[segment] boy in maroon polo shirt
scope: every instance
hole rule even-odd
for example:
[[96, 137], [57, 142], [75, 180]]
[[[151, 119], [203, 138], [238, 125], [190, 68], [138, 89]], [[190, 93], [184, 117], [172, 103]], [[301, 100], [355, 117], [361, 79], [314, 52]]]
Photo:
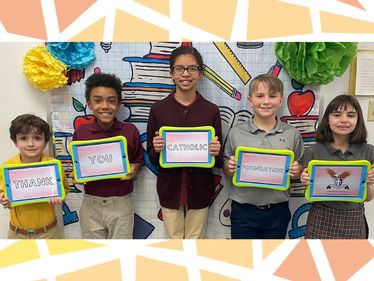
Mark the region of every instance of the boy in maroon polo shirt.
[[119, 136], [123, 136], [127, 139], [128, 151], [128, 155], [131, 167], [130, 171], [125, 179], [111, 179], [88, 182], [84, 185], [85, 192], [81, 208], [79, 213], [82, 236], [85, 239], [132, 239], [134, 218], [134, 211], [131, 196], [133, 189], [133, 180], [140, 171], [141, 167], [144, 163], [143, 150], [139, 137], [139, 133], [137, 129], [133, 124], [120, 122], [115, 118], [120, 106], [122, 83], [115, 75], [101, 73], [91, 75], [85, 82], [86, 87], [85, 94], [87, 105], [93, 113], [95, 117], [95, 121], [90, 124], [84, 124], [78, 127], [74, 133], [73, 140], [92, 140]]

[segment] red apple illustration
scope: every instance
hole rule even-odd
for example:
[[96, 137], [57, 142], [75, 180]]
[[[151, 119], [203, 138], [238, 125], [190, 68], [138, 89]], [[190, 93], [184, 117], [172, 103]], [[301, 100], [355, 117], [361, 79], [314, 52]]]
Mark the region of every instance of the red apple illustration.
[[308, 90], [306, 91], [295, 91], [290, 94], [288, 98], [287, 104], [291, 115], [296, 116], [303, 116], [308, 114], [312, 108], [315, 102], [315, 95], [312, 90]]
[[94, 115], [86, 113], [87, 105], [85, 106], [83, 106], [83, 104], [73, 97], [73, 105], [74, 109], [78, 112], [83, 112], [84, 114], [85, 115], [78, 116], [74, 119], [73, 124], [74, 129], [76, 130], [80, 125], [84, 124], [88, 124], [92, 123], [95, 119]]

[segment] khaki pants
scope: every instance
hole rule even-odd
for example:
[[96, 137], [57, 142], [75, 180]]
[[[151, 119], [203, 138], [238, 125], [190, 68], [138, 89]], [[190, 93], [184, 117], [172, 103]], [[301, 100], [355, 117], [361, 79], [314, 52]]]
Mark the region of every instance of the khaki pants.
[[48, 232], [38, 234], [33, 236], [30, 236], [16, 232], [10, 229], [9, 228], [7, 238], [10, 239], [60, 239], [64, 238], [62, 236], [60, 227], [57, 224], [56, 226], [48, 230], [46, 231]]
[[163, 220], [166, 233], [168, 239], [203, 239], [208, 215], [208, 208], [198, 209], [186, 209], [183, 205], [179, 210], [171, 209], [166, 208], [162, 207]]
[[99, 197], [85, 194], [83, 200], [79, 213], [81, 230], [83, 239], [132, 239], [133, 235], [134, 215], [134, 211], [131, 197], [131, 193], [125, 196], [103, 197]]

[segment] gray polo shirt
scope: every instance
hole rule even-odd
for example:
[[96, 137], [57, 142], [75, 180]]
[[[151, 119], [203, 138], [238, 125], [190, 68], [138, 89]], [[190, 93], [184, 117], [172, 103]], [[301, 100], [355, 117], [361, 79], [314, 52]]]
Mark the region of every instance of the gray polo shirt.
[[[311, 160], [328, 160], [335, 161], [344, 160], [348, 161], [355, 160], [367, 160], [371, 163], [374, 163], [374, 146], [365, 143], [360, 145], [352, 144], [344, 154], [340, 149], [335, 148], [329, 143], [317, 143], [312, 146], [307, 148], [301, 160], [301, 163], [305, 169]], [[364, 203], [347, 202], [343, 202], [323, 201], [322, 204], [331, 208], [338, 209], [350, 209], [355, 208], [359, 205]]]
[[[253, 122], [253, 117], [252, 115], [248, 123], [240, 123], [233, 127], [229, 132], [224, 150], [224, 160], [228, 161], [229, 157], [234, 155], [237, 147], [242, 146], [267, 149], [285, 149], [293, 151], [295, 155], [295, 160], [298, 160], [302, 156], [303, 150], [303, 141], [299, 132], [297, 129], [281, 121], [277, 117], [276, 125], [270, 132], [266, 132], [256, 127]], [[282, 191], [264, 188], [246, 187], [237, 187], [232, 184], [229, 191], [229, 198], [239, 203], [247, 203], [255, 205], [267, 205], [271, 203], [279, 203], [290, 200], [290, 190]]]

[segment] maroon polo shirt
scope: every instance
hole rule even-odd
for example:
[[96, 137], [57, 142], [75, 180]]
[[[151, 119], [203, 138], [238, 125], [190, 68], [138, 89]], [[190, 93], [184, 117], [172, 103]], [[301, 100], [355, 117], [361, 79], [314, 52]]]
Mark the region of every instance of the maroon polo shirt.
[[[94, 140], [118, 136], [124, 136], [127, 140], [129, 162], [132, 163], [144, 164], [144, 152], [140, 141], [138, 129], [133, 124], [120, 122], [116, 118], [109, 129], [105, 130], [97, 124], [96, 119], [93, 123], [80, 125], [73, 135], [73, 140]], [[128, 180], [112, 179], [105, 180], [87, 182], [84, 186], [85, 193], [90, 195], [102, 197], [117, 196], [125, 196], [133, 191], [133, 182]]]
[[[204, 126], [213, 126], [220, 142], [222, 141], [222, 134], [220, 113], [218, 107], [204, 98], [198, 92], [195, 101], [187, 106], [182, 104], [177, 101], [172, 93], [164, 99], [158, 102], [151, 107], [147, 128], [147, 149], [152, 163], [158, 164], [159, 160], [159, 154], [155, 152], [153, 145], [153, 138], [156, 132], [163, 126], [189, 127]], [[215, 188], [212, 169], [208, 168], [164, 168], [160, 167], [157, 179], [157, 190], [161, 206], [173, 209], [178, 209], [181, 204], [186, 205], [191, 209], [199, 209], [208, 207], [213, 197]], [[216, 159], [216, 167], [222, 167], [222, 153]], [[185, 195], [188, 200], [184, 200]], [[186, 187], [185, 191], [182, 187]]]

